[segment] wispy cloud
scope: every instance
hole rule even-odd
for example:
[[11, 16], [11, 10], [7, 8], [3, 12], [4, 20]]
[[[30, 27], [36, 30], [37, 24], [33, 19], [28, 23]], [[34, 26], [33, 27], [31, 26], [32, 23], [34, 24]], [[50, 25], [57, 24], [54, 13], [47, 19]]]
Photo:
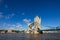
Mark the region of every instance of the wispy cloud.
[[10, 16], [6, 16], [5, 19], [10, 19], [11, 17]]
[[4, 8], [8, 8], [8, 5], [7, 4], [3, 5], [6, 7]]
[[20, 28], [18, 27], [22, 27], [22, 24], [18, 23], [17, 22], [16, 27]]
[[2, 23], [4, 24], [1, 26], [5, 27], [6, 25], [6, 23]]
[[0, 0], [0, 4], [2, 1], [3, 0]]
[[0, 18], [3, 18], [4, 17], [2, 12], [0, 12]]
[[57, 19], [60, 21], [60, 18]]
[[2, 26], [4, 29], [15, 29], [15, 26], [17, 25], [8, 23], [3, 23]]
[[26, 18], [22, 20], [26, 23], [30, 23], [31, 19], [26, 19]]
[[0, 14], [3, 14], [1, 11]]
[[0, 25], [0, 27], [3, 27], [0, 29], [19, 29], [23, 28], [22, 24], [20, 23], [13, 24], [9, 23], [4, 23]]
[[25, 13], [22, 13], [22, 15], [25, 15]]
[[40, 29], [50, 29], [50, 27], [43, 27]]
[[14, 16], [15, 16], [15, 13], [13, 13], [9, 15]]
[[0, 12], [0, 20], [2, 18], [9, 19], [13, 17], [14, 15], [15, 17], [15, 13], [12, 13], [7, 15], [3, 15], [3, 12]]
[[12, 27], [13, 27], [17, 26], [13, 24]]
[[11, 18], [16, 15], [13, 13], [8, 15], [4, 18], [9, 19]]
[[2, 26], [5, 27], [13, 27], [12, 24], [7, 23], [3, 23]]
[[9, 29], [14, 30], [16, 28], [12, 27], [9, 27]]
[[41, 30], [42, 29], [55, 29], [55, 27], [49, 26], [42, 26]]

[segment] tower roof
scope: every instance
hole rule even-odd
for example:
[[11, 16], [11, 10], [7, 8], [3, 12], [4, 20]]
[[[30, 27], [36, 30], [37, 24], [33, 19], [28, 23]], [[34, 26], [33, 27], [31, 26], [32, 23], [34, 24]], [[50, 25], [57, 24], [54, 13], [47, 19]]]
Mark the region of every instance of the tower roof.
[[35, 18], [39, 18], [37, 15]]

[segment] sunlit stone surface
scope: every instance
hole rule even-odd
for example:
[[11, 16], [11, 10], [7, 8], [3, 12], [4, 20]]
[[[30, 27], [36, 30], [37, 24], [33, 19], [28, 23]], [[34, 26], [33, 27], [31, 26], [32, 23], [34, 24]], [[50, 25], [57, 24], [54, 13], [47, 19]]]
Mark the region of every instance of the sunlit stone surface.
[[[41, 28], [41, 17], [40, 19], [37, 15], [34, 19], [34, 22], [30, 24], [28, 24], [28, 28], [27, 33], [33, 33], [31, 34], [35, 33], [33, 34], [39, 34], [39, 32], [37, 32], [39, 27], [40, 30]], [[32, 28], [33, 27], [35, 28]]]

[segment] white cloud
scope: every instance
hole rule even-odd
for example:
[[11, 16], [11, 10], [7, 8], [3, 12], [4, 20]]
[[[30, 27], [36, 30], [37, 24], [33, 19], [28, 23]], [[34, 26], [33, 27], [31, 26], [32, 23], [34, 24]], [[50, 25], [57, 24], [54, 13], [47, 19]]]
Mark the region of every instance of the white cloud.
[[9, 27], [9, 29], [14, 30], [16, 28], [12, 27]]
[[23, 26], [19, 23], [17, 23], [16, 26], [16, 27], [20, 28], [18, 27], [22, 27]]
[[30, 23], [31, 19], [24, 19], [22, 20], [26, 23]]

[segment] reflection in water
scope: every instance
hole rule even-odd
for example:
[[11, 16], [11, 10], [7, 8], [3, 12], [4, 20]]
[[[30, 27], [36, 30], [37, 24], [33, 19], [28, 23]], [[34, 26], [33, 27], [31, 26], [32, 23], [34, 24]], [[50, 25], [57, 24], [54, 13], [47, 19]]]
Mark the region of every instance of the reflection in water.
[[39, 35], [40, 37], [39, 33], [38, 35], [34, 35], [34, 40], [40, 40], [40, 39]]
[[33, 40], [33, 36], [30, 34], [27, 35], [27, 40]]
[[8, 33], [4, 34], [0, 34], [0, 40], [57, 40], [55, 39], [60, 40], [60, 33], [56, 33], [46, 34], [40, 34], [34, 35], [36, 34], [30, 34], [18, 33], [11, 33], [13, 34], [9, 33], [11, 34]]
[[34, 35], [36, 34], [28, 34], [27, 37], [28, 40], [40, 40], [40, 34]]

